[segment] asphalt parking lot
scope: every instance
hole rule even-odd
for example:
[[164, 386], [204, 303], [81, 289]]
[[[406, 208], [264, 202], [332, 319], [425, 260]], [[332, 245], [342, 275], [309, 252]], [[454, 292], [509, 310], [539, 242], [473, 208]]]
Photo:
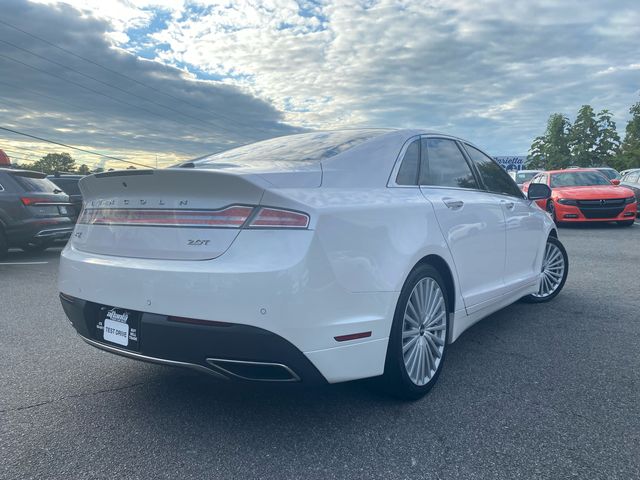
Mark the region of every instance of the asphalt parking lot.
[[439, 383], [425, 399], [411, 404], [379, 396], [363, 381], [308, 390], [292, 386], [224, 384], [188, 371], [140, 363], [101, 352], [81, 342], [67, 321], [57, 298], [56, 280], [59, 249], [37, 255], [14, 252], [0, 266], [0, 479], [53, 478], [211, 478], [310, 479], [319, 478], [452, 479], [521, 478], [640, 479], [640, 224], [627, 229], [614, 226], [562, 228], [560, 234], [570, 255], [570, 275], [564, 290], [550, 305], [515, 304], [473, 326], [450, 348]]

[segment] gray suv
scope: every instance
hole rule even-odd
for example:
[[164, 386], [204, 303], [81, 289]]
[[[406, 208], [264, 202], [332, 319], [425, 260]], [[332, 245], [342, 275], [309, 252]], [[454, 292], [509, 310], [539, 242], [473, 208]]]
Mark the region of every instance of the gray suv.
[[31, 171], [6, 168], [0, 168], [0, 258], [5, 256], [9, 247], [19, 247], [26, 251], [43, 250], [50, 246], [56, 241], [66, 241], [70, 236], [74, 227], [74, 223], [71, 218], [73, 211], [68, 195], [64, 194], [60, 188], [47, 179], [45, 174]]

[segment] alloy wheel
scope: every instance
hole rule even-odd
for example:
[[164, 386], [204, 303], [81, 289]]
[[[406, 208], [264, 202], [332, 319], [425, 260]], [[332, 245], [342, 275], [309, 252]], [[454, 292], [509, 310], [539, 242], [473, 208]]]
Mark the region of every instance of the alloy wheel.
[[564, 257], [558, 246], [550, 242], [547, 242], [542, 267], [542, 276], [539, 291], [532, 295], [537, 298], [545, 298], [550, 296], [558, 289], [562, 282], [564, 276], [564, 272], [566, 267]]
[[425, 277], [415, 285], [407, 301], [404, 313], [402, 333], [402, 353], [407, 374], [415, 385], [422, 386], [428, 383], [435, 374], [442, 359], [446, 343], [446, 325], [447, 319], [446, 304], [444, 294], [437, 282], [432, 277]]

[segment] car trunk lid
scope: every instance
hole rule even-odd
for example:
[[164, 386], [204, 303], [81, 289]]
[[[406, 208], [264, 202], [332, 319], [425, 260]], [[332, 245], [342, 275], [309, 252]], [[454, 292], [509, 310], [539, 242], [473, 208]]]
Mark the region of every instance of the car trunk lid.
[[236, 238], [244, 221], [260, 202], [264, 189], [259, 179], [216, 171], [176, 168], [161, 170], [139, 170], [108, 172], [87, 177], [79, 182], [85, 204], [72, 239], [73, 246], [80, 250], [92, 253], [125, 257], [174, 260], [204, 260], [216, 258], [225, 252]]

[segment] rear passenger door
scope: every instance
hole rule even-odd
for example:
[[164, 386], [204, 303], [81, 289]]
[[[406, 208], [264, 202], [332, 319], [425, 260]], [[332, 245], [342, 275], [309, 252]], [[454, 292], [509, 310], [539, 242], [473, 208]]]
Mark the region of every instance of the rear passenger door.
[[472, 313], [489, 304], [504, 291], [504, 281], [503, 277], [506, 245], [504, 216], [501, 205], [494, 195], [482, 190], [475, 173], [463, 153], [461, 145], [455, 139], [434, 137], [422, 138], [422, 154], [419, 181], [421, 190], [426, 199], [433, 205], [437, 219], [455, 263], [461, 292], [468, 313]]
[[506, 253], [504, 278], [507, 290], [515, 290], [537, 280], [539, 276], [539, 264], [538, 253], [544, 241], [543, 235], [545, 231], [543, 216], [532, 210], [530, 201], [525, 199], [521, 191], [504, 170], [490, 157], [478, 149], [468, 144], [464, 144], [464, 148], [475, 165], [479, 174], [484, 188], [489, 192], [493, 194], [501, 206], [506, 220]]

